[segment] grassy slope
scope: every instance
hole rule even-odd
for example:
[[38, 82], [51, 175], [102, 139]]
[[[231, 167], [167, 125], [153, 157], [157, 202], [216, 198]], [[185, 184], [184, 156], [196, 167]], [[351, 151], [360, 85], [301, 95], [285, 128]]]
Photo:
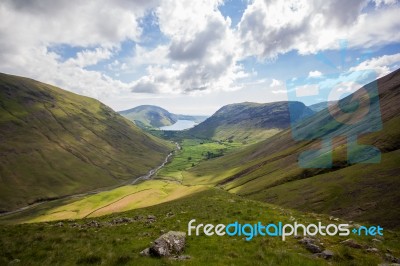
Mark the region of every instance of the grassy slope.
[[[363, 135], [359, 140], [360, 143], [374, 145], [380, 149], [383, 154], [381, 163], [376, 165], [357, 165], [346, 168], [346, 147], [344, 139], [338, 138], [334, 140], [334, 168], [327, 171], [334, 171], [330, 173], [321, 169], [303, 169], [298, 167], [297, 160], [299, 153], [319, 145], [318, 141], [307, 141], [297, 142], [293, 140], [290, 131], [286, 130], [262, 142], [246, 148], [238, 152], [203, 163], [182, 173], [184, 184], [204, 184], [219, 185], [232, 192], [309, 211], [324, 212], [341, 215], [347, 218], [381, 222], [389, 226], [399, 226], [400, 212], [396, 209], [389, 206], [397, 206], [399, 198], [397, 189], [400, 185], [400, 170], [398, 150], [400, 146], [400, 122], [399, 111], [400, 91], [398, 87], [400, 83], [400, 70], [379, 80], [380, 100], [382, 118], [384, 123], [382, 131]], [[322, 111], [317, 115], [316, 126], [309, 123], [304, 125], [320, 129], [316, 134], [322, 134], [324, 125], [330, 128], [327, 112]], [[310, 192], [310, 196], [305, 195]]]
[[172, 146], [154, 137], [144, 133], [130, 122], [96, 100], [71, 93], [52, 86], [29, 79], [4, 74], [0, 74], [0, 140], [0, 211], [11, 210], [44, 198], [60, 197], [64, 195], [87, 191], [102, 187], [112, 186], [141, 175], [161, 163]]
[[[192, 219], [196, 219], [198, 223], [230, 223], [236, 221], [243, 223], [254, 223], [260, 221], [265, 223], [282, 221], [284, 223], [291, 223], [295, 220], [302, 223], [342, 223], [329, 220], [327, 216], [316, 214], [307, 214], [244, 198], [216, 189], [209, 189], [171, 202], [118, 214], [95, 218], [103, 227], [72, 227], [76, 223], [83, 225], [90, 222], [93, 218], [76, 221], [65, 221], [61, 227], [54, 223], [41, 223], [0, 226], [0, 263], [5, 265], [15, 259], [19, 259], [21, 265], [72, 265], [76, 264], [129, 265], [291, 265], [376, 265], [383, 262], [386, 249], [390, 249], [394, 256], [400, 256], [398, 232], [385, 231], [384, 241], [380, 243], [372, 241], [372, 237], [350, 236], [364, 246], [374, 247], [378, 248], [378, 253], [369, 253], [362, 249], [354, 249], [339, 244], [348, 237], [320, 237], [325, 247], [335, 252], [334, 259], [329, 262], [315, 257], [291, 236], [284, 242], [278, 237], [256, 237], [250, 241], [245, 241], [243, 237], [213, 236], [188, 236], [185, 254], [192, 256], [190, 260], [181, 262], [164, 259], [149, 258], [140, 256], [139, 252], [151, 244], [149, 243], [161, 235], [160, 231], [178, 230], [187, 232], [187, 223]], [[111, 226], [107, 223], [118, 217], [137, 217], [135, 222]], [[147, 215], [155, 215], [157, 220], [153, 223], [147, 222]]]

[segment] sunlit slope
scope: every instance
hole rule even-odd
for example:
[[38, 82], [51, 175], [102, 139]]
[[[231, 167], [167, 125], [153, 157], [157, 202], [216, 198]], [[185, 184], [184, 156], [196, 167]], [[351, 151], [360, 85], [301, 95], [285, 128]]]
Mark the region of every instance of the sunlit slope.
[[97, 188], [115, 185], [143, 174], [162, 162], [173, 146], [143, 132], [129, 121], [98, 101], [87, 97], [80, 96], [34, 80], [0, 73], [0, 211], [8, 211], [39, 200], [87, 191]]
[[[184, 183], [199, 184], [212, 184], [221, 186], [229, 191], [267, 201], [279, 203], [285, 206], [297, 207], [306, 210], [335, 213], [348, 217], [370, 220], [384, 220], [376, 209], [384, 208], [387, 217], [387, 224], [398, 226], [400, 215], [393, 207], [400, 200], [397, 192], [400, 184], [400, 160], [397, 152], [400, 147], [400, 109], [399, 105], [400, 99], [400, 71], [398, 70], [378, 80], [380, 108], [383, 124], [383, 129], [377, 132], [365, 134], [359, 137], [358, 142], [362, 144], [370, 144], [379, 148], [382, 153], [382, 161], [378, 164], [363, 164], [351, 166], [347, 164], [347, 141], [343, 138], [334, 138], [333, 167], [329, 169], [300, 168], [297, 161], [300, 153], [313, 148], [318, 148], [320, 144], [318, 140], [300, 141], [293, 140], [290, 130], [284, 131], [263, 142], [245, 148], [241, 151], [205, 162], [182, 173]], [[309, 119], [302, 125], [306, 128], [315, 129], [311, 134], [319, 134], [330, 131], [322, 127], [331, 127], [333, 123], [327, 110], [323, 110]], [[307, 186], [312, 190], [311, 196], [307, 196]], [[346, 189], [335, 190], [334, 187], [342, 187]], [[352, 211], [358, 208], [362, 211]], [[321, 203], [314, 204], [316, 200]], [[324, 179], [318, 179], [319, 175]]]
[[151, 206], [184, 197], [201, 191], [208, 188], [204, 186], [183, 186], [176, 182], [172, 182], [163, 180], [150, 180], [136, 185], [127, 185], [108, 191], [101, 192], [93, 195], [89, 195], [79, 198], [62, 199], [41, 204], [24, 211], [9, 215], [4, 217], [0, 217], [0, 221], [7, 223], [16, 223], [37, 222], [70, 219], [78, 219], [102, 216], [107, 214], [116, 213]]

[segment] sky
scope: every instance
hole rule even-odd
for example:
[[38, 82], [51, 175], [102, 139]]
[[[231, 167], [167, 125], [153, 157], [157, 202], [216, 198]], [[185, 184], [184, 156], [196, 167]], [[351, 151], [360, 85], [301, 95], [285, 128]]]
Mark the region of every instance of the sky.
[[[379, 78], [400, 67], [400, 3], [396, 0], [325, 0], [290, 0], [286, 1], [244, 0], [118, 0], [114, 1], [100, 0], [79, 1], [75, 0], [2, 0], [0, 4], [0, 72], [33, 78], [78, 94], [96, 98], [117, 111], [128, 109], [144, 104], [158, 105], [174, 113], [185, 114], [210, 115], [225, 104], [249, 101], [261, 103], [288, 100], [287, 85], [288, 81], [307, 78], [320, 79], [333, 74], [348, 75], [352, 72], [373, 69]], [[310, 98], [306, 104], [316, 103], [324, 99], [316, 96]]]

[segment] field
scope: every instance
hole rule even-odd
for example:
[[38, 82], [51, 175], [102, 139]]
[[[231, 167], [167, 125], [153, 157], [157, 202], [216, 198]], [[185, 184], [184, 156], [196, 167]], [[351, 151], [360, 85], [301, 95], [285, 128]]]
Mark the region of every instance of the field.
[[[243, 223], [254, 223], [260, 221], [266, 223], [281, 221], [285, 223], [296, 221], [306, 223], [322, 221], [324, 223], [338, 223], [343, 221], [332, 221], [325, 215], [303, 213], [252, 200], [242, 198], [215, 188], [211, 188], [180, 199], [150, 207], [94, 218], [71, 221], [26, 224], [18, 225], [4, 225], [0, 227], [0, 265], [6, 265], [12, 261], [18, 260], [21, 265], [175, 265], [376, 265], [383, 262], [388, 249], [395, 256], [400, 256], [398, 231], [385, 231], [384, 241], [372, 241], [373, 237], [351, 237], [361, 245], [361, 249], [351, 248], [340, 243], [347, 238], [339, 237], [319, 237], [324, 247], [334, 252], [334, 257], [329, 261], [316, 257], [294, 238], [290, 236], [284, 243], [279, 237], [256, 237], [249, 241], [244, 240], [242, 236], [188, 236], [185, 254], [192, 257], [186, 261], [143, 257], [138, 253], [144, 249], [161, 234], [170, 230], [187, 231], [187, 223], [192, 219], [196, 219], [196, 223], [227, 224], [236, 221]], [[116, 223], [116, 219], [123, 217], [133, 218], [132, 222]], [[377, 247], [377, 253], [366, 252], [366, 247]], [[149, 220], [149, 215], [156, 217]]]
[[206, 161], [210, 161], [214, 159], [222, 156], [229, 153], [238, 148], [243, 146], [243, 144], [237, 142], [221, 141], [215, 141], [195, 139], [184, 139], [181, 144], [181, 150], [177, 151], [172, 161], [163, 168], [162, 168], [158, 174], [158, 178], [171, 179], [176, 180], [182, 183], [183, 179], [182, 171], [183, 172], [195, 166], [202, 162]]
[[25, 223], [70, 219], [77, 219], [100, 216], [112, 213], [116, 213], [139, 208], [150, 206], [180, 198], [200, 191], [206, 188], [202, 186], [184, 186], [174, 182], [159, 180], [151, 180], [134, 185], [128, 185], [104, 192], [79, 198], [55, 201], [42, 204], [22, 212], [0, 218], [2, 220], [8, 223], [12, 222]]

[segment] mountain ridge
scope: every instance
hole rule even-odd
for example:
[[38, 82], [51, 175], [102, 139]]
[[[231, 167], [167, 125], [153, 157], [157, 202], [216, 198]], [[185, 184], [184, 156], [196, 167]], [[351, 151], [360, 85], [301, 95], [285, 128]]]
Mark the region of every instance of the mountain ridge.
[[[313, 114], [313, 111], [300, 102], [282, 101], [270, 103], [259, 103], [247, 102], [225, 105], [218, 110], [210, 117], [201, 123], [192, 128], [187, 131], [187, 135], [199, 138], [205, 138], [219, 140], [224, 140], [228, 139], [233, 140], [244, 141], [248, 140], [253, 141], [257, 141], [269, 137], [286, 128], [290, 125], [291, 120], [295, 121], [301, 117], [305, 117]], [[289, 107], [297, 110], [296, 115], [290, 114]]]

